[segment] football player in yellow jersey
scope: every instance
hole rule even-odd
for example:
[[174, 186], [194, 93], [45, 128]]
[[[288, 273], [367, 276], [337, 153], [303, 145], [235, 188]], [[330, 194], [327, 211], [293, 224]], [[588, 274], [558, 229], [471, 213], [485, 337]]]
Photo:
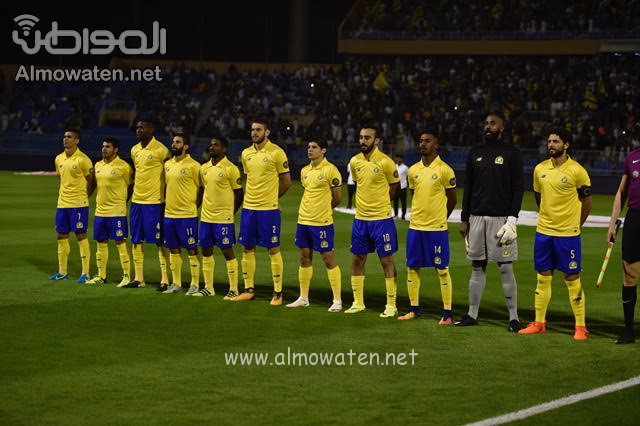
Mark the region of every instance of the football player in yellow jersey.
[[158, 255], [161, 273], [161, 282], [158, 291], [165, 291], [169, 286], [169, 251], [164, 247], [163, 228], [165, 193], [165, 187], [164, 164], [171, 156], [168, 148], [153, 136], [154, 124], [149, 118], [141, 118], [136, 125], [136, 136], [139, 142], [131, 148], [131, 158], [135, 168], [134, 187], [130, 209], [130, 228], [135, 275], [133, 281], [123, 287], [130, 288], [138, 288], [145, 287], [144, 270], [144, 244], [155, 244], [158, 248]]
[[588, 333], [585, 321], [585, 296], [580, 277], [581, 267], [581, 228], [589, 215], [592, 205], [590, 178], [586, 170], [577, 162], [568, 156], [567, 151], [572, 141], [572, 134], [564, 128], [558, 127], [549, 129], [547, 140], [547, 148], [550, 158], [541, 162], [535, 167], [533, 175], [533, 188], [536, 202], [539, 207], [539, 214], [534, 243], [534, 266], [537, 273], [537, 282], [534, 299], [535, 309], [535, 321], [519, 331], [520, 334], [533, 334], [546, 332], [546, 314], [552, 291], [551, 287], [554, 269], [562, 272], [568, 290], [570, 303], [575, 319], [575, 330], [573, 338], [577, 340], [586, 340]]
[[295, 245], [299, 248], [300, 258], [300, 265], [298, 271], [300, 294], [299, 299], [285, 306], [290, 307], [309, 307], [309, 289], [313, 273], [313, 267], [312, 258], [314, 250], [320, 253], [327, 270], [328, 279], [333, 293], [333, 301], [328, 312], [338, 312], [342, 311], [341, 286], [341, 270], [336, 262], [334, 248], [334, 230], [333, 209], [342, 201], [342, 177], [337, 167], [325, 158], [328, 146], [327, 142], [318, 138], [311, 138], [308, 143], [307, 153], [311, 163], [302, 168], [300, 178], [304, 190], [299, 208], [295, 241]]
[[202, 181], [200, 175], [200, 163], [193, 159], [188, 152], [190, 145], [189, 137], [183, 133], [176, 133], [172, 139], [171, 152], [173, 157], [164, 164], [166, 183], [166, 203], [164, 219], [164, 242], [170, 253], [170, 267], [172, 278], [172, 284], [163, 293], [177, 293], [182, 292], [182, 270], [183, 260], [180, 248], [186, 249], [188, 253], [191, 282], [186, 295], [194, 295], [199, 289], [200, 262], [198, 256], [198, 209], [202, 200]]
[[453, 324], [452, 313], [452, 284], [449, 268], [450, 253], [448, 225], [447, 221], [457, 202], [456, 179], [453, 169], [441, 159], [437, 152], [439, 142], [436, 130], [427, 130], [420, 135], [419, 144], [421, 160], [409, 167], [407, 174], [409, 187], [412, 197], [410, 221], [406, 243], [407, 289], [411, 305], [408, 313], [397, 318], [400, 320], [408, 320], [420, 317], [419, 296], [421, 283], [420, 269], [424, 267], [433, 267], [437, 272], [443, 304], [443, 314], [438, 324]]
[[55, 157], [55, 166], [60, 182], [55, 221], [57, 234], [58, 272], [46, 279], [51, 280], [69, 280], [68, 269], [68, 259], [70, 252], [69, 236], [70, 232], [74, 232], [78, 243], [82, 267], [82, 272], [77, 281], [82, 284], [89, 280], [90, 266], [90, 247], [87, 237], [89, 214], [89, 199], [95, 188], [95, 180], [93, 164], [89, 157], [78, 148], [80, 140], [80, 131], [71, 127], [64, 130], [63, 142], [64, 152]]
[[214, 295], [214, 280], [215, 260], [213, 254], [215, 245], [219, 247], [226, 261], [226, 267], [229, 284], [229, 290], [223, 299], [228, 300], [238, 296], [238, 262], [233, 248], [236, 242], [234, 216], [241, 206], [243, 198], [242, 178], [239, 168], [226, 157], [229, 144], [228, 139], [221, 135], [214, 135], [211, 140], [209, 148], [210, 160], [201, 165], [200, 173], [204, 189], [201, 209], [199, 234], [200, 240], [199, 244], [202, 249], [202, 270], [205, 287], [193, 296], [209, 296]]
[[243, 245], [242, 266], [244, 282], [244, 292], [230, 300], [235, 301], [253, 300], [255, 296], [254, 279], [256, 269], [255, 250], [256, 246], [268, 248], [273, 284], [273, 293], [270, 304], [274, 306], [282, 305], [282, 290], [284, 266], [280, 248], [281, 216], [278, 199], [285, 194], [292, 184], [287, 156], [283, 149], [269, 140], [270, 131], [268, 119], [264, 118], [256, 118], [251, 121], [251, 135], [252, 145], [242, 151], [241, 156], [243, 172], [246, 176], [246, 181], [238, 242]]
[[95, 277], [88, 281], [87, 284], [101, 284], [106, 283], [109, 252], [108, 239], [115, 241], [119, 256], [122, 269], [122, 279], [117, 287], [122, 287], [130, 282], [130, 258], [127, 248], [126, 241], [128, 236], [127, 203], [133, 193], [133, 171], [130, 165], [119, 157], [120, 140], [115, 137], [107, 137], [103, 140], [101, 150], [103, 159], [95, 164], [95, 175], [97, 188], [96, 207], [94, 222], [93, 238], [97, 241], [96, 262], [98, 273]]
[[397, 251], [398, 245], [396, 227], [391, 214], [392, 208], [391, 203], [398, 195], [400, 188], [400, 180], [395, 162], [378, 148], [380, 137], [376, 126], [363, 126], [359, 133], [360, 153], [352, 157], [349, 164], [357, 186], [356, 197], [356, 214], [352, 225], [351, 250], [353, 257], [351, 269], [351, 283], [354, 299], [352, 306], [344, 312], [350, 314], [361, 312], [365, 310], [363, 290], [365, 277], [365, 265], [368, 253], [376, 251], [384, 271], [386, 294], [387, 298], [385, 308], [379, 317], [386, 318], [397, 316], [396, 298], [397, 286], [397, 273], [392, 255]]

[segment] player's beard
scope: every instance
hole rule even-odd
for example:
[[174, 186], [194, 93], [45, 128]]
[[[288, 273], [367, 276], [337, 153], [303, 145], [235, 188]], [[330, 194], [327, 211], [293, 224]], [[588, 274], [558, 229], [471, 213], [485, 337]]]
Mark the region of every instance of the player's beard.
[[182, 149], [171, 148], [171, 154], [175, 157], [180, 156], [182, 153]]
[[493, 132], [490, 130], [486, 130], [484, 134], [484, 139], [485, 143], [492, 144], [490, 143], [495, 143], [499, 140], [500, 136], [500, 132]]
[[362, 144], [360, 146], [361, 151], [363, 154], [367, 154], [371, 152], [374, 148], [375, 144], [370, 145]]
[[548, 150], [548, 154], [550, 158], [558, 158], [562, 157], [565, 153], [564, 147], [560, 149], [556, 150]]

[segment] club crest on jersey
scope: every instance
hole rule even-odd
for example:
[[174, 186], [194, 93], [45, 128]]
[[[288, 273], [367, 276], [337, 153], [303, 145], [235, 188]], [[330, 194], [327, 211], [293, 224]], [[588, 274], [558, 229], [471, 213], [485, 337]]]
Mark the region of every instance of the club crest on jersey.
[[180, 175], [181, 174], [183, 175], [187, 173], [186, 169], [181, 169], [180, 171]]
[[120, 229], [119, 228], [116, 232], [116, 236], [119, 237], [123, 237], [123, 231]]
[[324, 177], [322, 175], [318, 175], [317, 178], [317, 180], [322, 181]]
[[322, 240], [320, 244], [321, 248], [328, 248], [328, 246], [329, 246], [327, 241], [326, 240]]
[[387, 243], [384, 246], [384, 251], [386, 252], [390, 252], [391, 250], [391, 244]]
[[505, 258], [509, 257], [510, 255], [510, 250], [507, 248], [503, 248], [502, 253], [502, 257]]
[[637, 179], [640, 175], [640, 172], [638, 170], [634, 170], [632, 173], [632, 177], [633, 179]]
[[439, 257], [435, 257], [434, 260], [434, 264], [439, 265], [443, 264], [442, 263], [442, 259]]
[[270, 160], [266, 157], [263, 157], [262, 160], [262, 161], [266, 163]]
[[495, 158], [494, 163], [497, 164], [504, 164], [504, 160], [502, 156], [499, 156]]
[[287, 169], [289, 168], [288, 163], [288, 161], [285, 161], [283, 164], [283, 168]]
[[566, 184], [568, 183], [568, 180], [566, 176], [565, 176], [561, 178], [561, 183]]
[[449, 184], [452, 186], [456, 186], [456, 178], [454, 177], [450, 179]]
[[278, 237], [274, 235], [274, 236], [271, 237], [271, 242], [273, 243], [277, 243], [278, 241]]
[[340, 182], [338, 178], [334, 178], [332, 181], [332, 185], [335, 186], [339, 186], [340, 184]]
[[191, 245], [196, 243], [195, 238], [193, 237], [189, 237], [188, 240], [188, 244]]
[[377, 173], [376, 174], [380, 172], [380, 169], [377, 167], [376, 166], [373, 170], [373, 173]]
[[431, 177], [432, 180], [436, 180], [438, 179], [438, 175], [437, 174], [433, 174]]
[[111, 170], [110, 174], [112, 175], [116, 175], [117, 174], [116, 170]]
[[229, 237], [224, 237], [222, 240], [223, 245], [228, 245], [230, 242]]
[[569, 269], [573, 270], [577, 269], [578, 265], [577, 267], [577, 262], [575, 261], [571, 261], [569, 264]]
[[218, 175], [219, 178], [224, 178], [224, 173], [222, 172], [221, 171]]
[[76, 229], [83, 229], [84, 227], [84, 225], [82, 221], [78, 221], [76, 224]]

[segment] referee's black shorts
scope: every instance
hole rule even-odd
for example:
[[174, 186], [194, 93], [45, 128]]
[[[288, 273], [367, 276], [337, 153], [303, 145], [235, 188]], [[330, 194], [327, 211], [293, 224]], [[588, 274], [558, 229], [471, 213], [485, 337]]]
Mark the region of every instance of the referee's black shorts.
[[634, 263], [640, 261], [640, 210], [628, 209], [624, 222], [624, 226], [622, 228], [622, 259], [628, 263]]

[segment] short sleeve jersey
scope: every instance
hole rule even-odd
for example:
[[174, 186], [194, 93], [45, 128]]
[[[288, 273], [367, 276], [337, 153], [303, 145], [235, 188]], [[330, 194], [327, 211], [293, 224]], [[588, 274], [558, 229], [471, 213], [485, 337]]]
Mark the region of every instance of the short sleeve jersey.
[[394, 184], [399, 184], [399, 179], [396, 164], [389, 156], [385, 154], [375, 147], [369, 159], [365, 158], [364, 154], [360, 153], [353, 156], [350, 161], [350, 165], [353, 177], [358, 189], [356, 192], [356, 214], [354, 218], [364, 220], [379, 220], [391, 217], [391, 202], [389, 194], [389, 185]]
[[179, 162], [174, 157], [166, 162], [164, 167], [167, 185], [167, 190], [165, 212], [165, 217], [170, 218], [188, 218], [197, 217], [198, 213], [197, 206], [197, 196], [199, 188], [202, 186], [200, 175], [200, 164], [188, 154]]
[[453, 169], [438, 156], [426, 167], [421, 160], [410, 167], [408, 173], [408, 187], [413, 193], [409, 228], [424, 231], [440, 231], [448, 229], [447, 218], [447, 200], [446, 191], [456, 189], [456, 178]]
[[287, 156], [283, 149], [269, 140], [268, 139], [263, 149], [257, 150], [253, 144], [249, 147], [244, 149], [241, 154], [241, 159], [243, 170], [247, 177], [246, 182], [243, 204], [244, 208], [255, 210], [273, 210], [278, 208], [279, 176], [290, 172]]
[[226, 157], [224, 157], [215, 165], [210, 161], [205, 162], [200, 169], [200, 175], [204, 188], [204, 192], [200, 216], [202, 221], [210, 223], [234, 223], [234, 206], [235, 196], [234, 191], [242, 187], [242, 180], [239, 168]]
[[95, 173], [97, 186], [96, 205], [95, 215], [103, 217], [127, 216], [127, 200], [128, 188], [133, 182], [133, 172], [131, 166], [117, 155], [111, 162], [107, 163], [103, 160], [97, 162], [95, 166]]
[[623, 175], [627, 175], [628, 179], [628, 207], [640, 211], [640, 149], [636, 149], [627, 155], [623, 168]]
[[331, 188], [341, 187], [342, 183], [342, 178], [340, 173], [336, 166], [324, 158], [318, 166], [314, 168], [311, 163], [302, 168], [300, 176], [301, 183], [304, 189], [299, 208], [298, 215], [298, 223], [304, 225], [322, 226], [333, 224], [333, 210], [331, 206], [332, 194]]
[[60, 184], [57, 205], [58, 208], [71, 208], [84, 207], [89, 205], [86, 176], [90, 175], [93, 170], [93, 164], [90, 158], [79, 149], [78, 149], [68, 158], [65, 152], [56, 156], [55, 161], [56, 172], [60, 179]]
[[132, 201], [139, 204], [159, 204], [164, 202], [165, 181], [164, 172], [164, 162], [171, 157], [169, 149], [163, 144], [153, 137], [146, 147], [142, 147], [141, 143], [134, 145], [131, 149], [131, 158], [133, 162], [135, 170], [135, 180]]
[[551, 236], [571, 236], [580, 235], [581, 202], [577, 190], [583, 186], [590, 187], [591, 183], [587, 171], [577, 162], [569, 158], [566, 162], [556, 169], [550, 159], [544, 160], [535, 167], [533, 177], [533, 190], [541, 194], [539, 216], [536, 231]]

